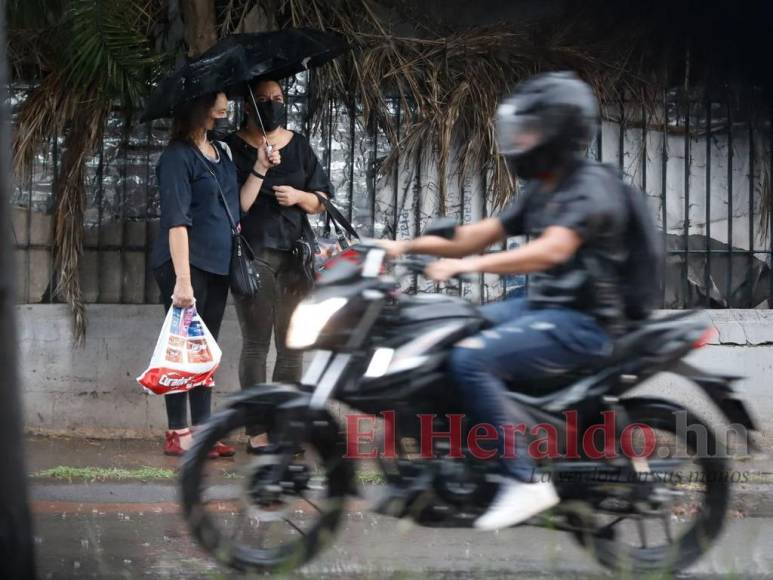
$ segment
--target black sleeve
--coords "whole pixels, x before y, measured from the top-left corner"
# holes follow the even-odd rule
[[[499,219],[508,236],[515,236],[522,235],[525,229],[524,218],[528,197],[528,193],[524,193],[509,204],[499,215]]]
[[[557,217],[552,225],[565,227],[574,231],[585,241],[594,237],[601,229],[606,220],[606,215],[603,208],[599,208],[593,201],[590,196],[579,193],[573,193],[572,195],[562,196],[560,209]]]
[[[617,211],[618,206],[612,198],[617,192],[613,184],[592,174],[588,174],[580,178],[570,187],[556,194],[555,201],[558,205],[555,215],[551,225],[562,226],[574,231],[586,242],[599,234],[611,223],[610,217]]]
[[[306,150],[305,155],[304,165],[306,173],[306,181],[304,191],[312,192],[317,191],[325,193],[331,198],[335,196],[334,188],[313,150],[306,140],[305,145]]]
[[[190,168],[184,149],[173,147],[167,149],[162,155],[158,163],[157,170],[160,198],[160,215],[161,227],[166,229],[178,226],[192,226],[191,205],[192,196]]]

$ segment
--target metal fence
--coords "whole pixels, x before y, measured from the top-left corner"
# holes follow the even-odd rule
[[[766,308],[773,291],[771,229],[771,106],[751,91],[721,89],[668,90],[654,106],[632,101],[606,105],[598,136],[590,148],[589,156],[618,166],[623,177],[645,190],[659,219],[667,249],[663,307]],[[141,124],[116,112],[110,116],[99,152],[89,161],[85,246],[81,269],[81,284],[86,303],[157,303],[160,299],[149,268],[149,252],[158,230],[159,203],[154,167],[167,141],[169,121]],[[417,164],[415,159],[403,159],[392,175],[382,175],[381,164],[391,149],[386,136],[374,123],[364,123],[361,113],[351,115],[347,107],[330,104],[319,127],[312,131],[308,110],[309,79],[302,75],[286,86],[289,128],[307,134],[336,188],[336,202],[364,236],[405,237],[416,235],[430,218],[441,212],[435,166]],[[12,202],[16,244],[19,303],[54,302],[52,250],[52,185],[57,173],[62,145],[61,137],[39,153],[28,176],[20,176]],[[477,175],[459,184],[453,169],[449,175],[445,211],[467,223],[494,213],[486,196],[486,175]],[[481,276],[480,282],[445,289],[485,302],[523,289],[528,281],[522,277]],[[16,107],[24,99],[29,87],[13,86],[11,97]],[[434,291],[439,286],[419,279],[413,283],[416,291]],[[396,122],[406,115],[396,98],[389,106]],[[232,120],[241,118],[240,103],[231,104]]]

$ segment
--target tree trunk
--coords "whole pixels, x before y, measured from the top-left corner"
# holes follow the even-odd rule
[[[182,17],[185,27],[185,38],[188,49],[188,57],[195,57],[204,52],[216,43],[218,37],[215,4],[215,0],[181,0]]]
[[[274,3],[258,3],[252,7],[239,24],[235,32],[240,33],[250,33],[274,30],[278,28],[275,15],[276,9]]]

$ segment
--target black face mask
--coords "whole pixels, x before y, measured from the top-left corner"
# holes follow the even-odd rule
[[[229,121],[227,117],[220,118],[216,118],[214,122],[214,128],[208,131],[208,138],[216,140],[223,140],[231,131],[231,126]]]
[[[265,131],[270,132],[279,127],[283,122],[285,115],[285,103],[278,101],[263,101],[257,103],[257,110],[262,122]],[[255,123],[258,128],[261,128],[260,120],[255,119]]]
[[[538,146],[532,150],[514,159],[507,160],[510,169],[518,178],[526,180],[534,179],[542,175],[559,171],[568,162],[571,155],[553,148],[542,146]]]

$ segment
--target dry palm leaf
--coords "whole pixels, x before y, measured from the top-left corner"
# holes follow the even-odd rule
[[[284,0],[279,7],[287,26],[311,26],[343,34],[352,48],[350,55],[314,72],[310,107],[316,128],[324,117],[331,100],[353,107],[358,100],[362,105],[365,124],[375,117],[392,145],[392,151],[381,167],[381,173],[389,179],[399,159],[416,159],[419,164],[434,162],[437,166],[441,211],[444,211],[449,169],[456,161],[459,184],[472,175],[484,175],[494,207],[503,205],[512,193],[513,184],[505,164],[497,152],[491,120],[497,103],[518,81],[542,70],[577,69],[592,85],[602,100],[618,99],[622,93],[646,95],[644,80],[633,73],[628,61],[635,43],[614,40],[589,38],[580,24],[564,24],[532,33],[527,25],[477,28],[434,37],[422,26],[422,36],[406,37],[394,34],[384,23],[391,19],[381,15],[379,3],[368,0]],[[388,96],[399,100],[402,112],[400,132],[395,126]]]

